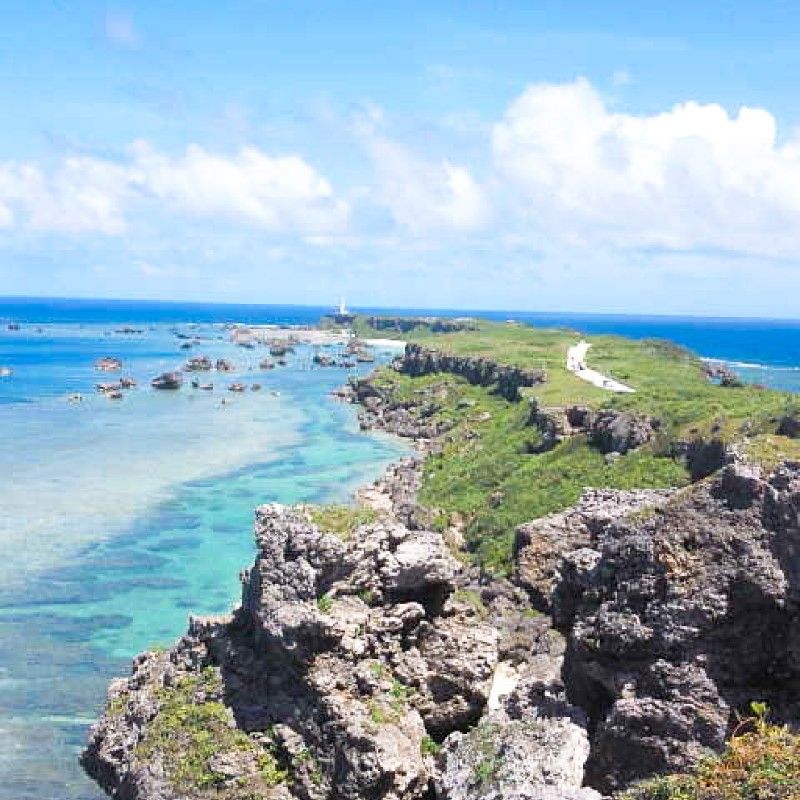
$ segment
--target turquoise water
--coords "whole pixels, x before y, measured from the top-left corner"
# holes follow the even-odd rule
[[[161,370],[177,366],[187,358],[169,324],[149,325],[141,335],[114,334],[104,325],[44,324],[42,328],[0,333],[0,365],[12,362],[13,376],[0,382],[2,443],[0,454],[0,656],[0,798],[11,800],[101,798],[76,761],[89,725],[101,707],[109,677],[128,672],[131,656],[145,648],[168,643],[184,631],[188,614],[227,613],[238,598],[238,573],[253,559],[252,512],[258,503],[345,500],[354,487],[371,479],[405,448],[393,440],[359,433],[352,408],[333,401],[326,395],[346,378],[343,370],[311,369],[311,348],[300,348],[287,367],[261,374],[256,366],[266,351],[235,348],[221,328],[205,325],[190,330],[204,339],[192,352],[232,358],[238,372],[208,377],[219,385],[211,395],[185,388],[175,394],[150,391],[146,380]],[[141,384],[116,404],[91,391],[95,381],[114,379],[93,371],[92,362],[101,355],[118,355]],[[262,391],[232,396],[222,387],[235,380],[264,383]],[[83,403],[68,403],[65,395],[81,391]]]

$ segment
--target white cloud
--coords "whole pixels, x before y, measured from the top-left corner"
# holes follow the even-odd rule
[[[720,105],[685,102],[659,114],[644,116],[610,112],[598,93],[584,78],[564,85],[531,85],[509,108],[493,129],[492,142],[495,165],[501,180],[518,194],[511,201],[518,202],[531,224],[547,236],[582,245],[604,243],[619,247],[661,247],[685,250],[711,248],[766,255],[795,255],[800,244],[800,140],[777,144],[775,118],[764,109],[743,107],[732,117]]]
[[[335,197],[331,185],[299,156],[270,157],[254,147],[244,147],[235,156],[224,156],[208,152],[196,145],[190,145],[182,156],[173,158],[157,152],[146,142],[136,142],[133,147],[132,180],[143,190],[166,204],[196,216],[246,221],[273,231],[329,231],[341,228],[347,220],[349,209],[345,202]]]
[[[177,212],[193,217],[241,222],[278,233],[322,233],[342,229],[348,220],[349,206],[335,195],[331,185],[299,156],[270,156],[250,146],[232,155],[214,154],[192,144],[177,158],[157,151],[142,141],[133,144],[127,158],[119,162],[90,157],[68,158],[49,171],[33,163],[0,163],[0,227],[73,233],[90,232],[112,235],[124,232],[130,209],[155,213],[160,217]]]
[[[121,233],[125,226],[123,215],[122,202],[126,189],[126,174],[124,168],[102,160],[81,157],[65,159],[51,174],[44,171],[37,165],[28,163],[0,163],[0,226],[7,228],[22,227],[33,230],[78,233],[92,231],[110,235]]]
[[[489,219],[490,211],[484,191],[466,167],[452,163],[446,159],[435,161],[425,160],[403,145],[377,133],[371,127],[361,128],[361,135],[373,162],[375,173],[374,199],[389,209],[395,221],[416,235],[439,230],[468,231],[483,227]]]

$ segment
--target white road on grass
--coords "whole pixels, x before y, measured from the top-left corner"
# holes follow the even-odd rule
[[[591,345],[582,339],[579,343],[569,348],[567,353],[566,368],[577,377],[605,390],[621,393],[631,393],[635,390],[586,366],[586,355]]]

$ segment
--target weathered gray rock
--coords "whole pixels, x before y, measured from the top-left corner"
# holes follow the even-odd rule
[[[602,489],[587,489],[577,504],[568,510],[522,524],[516,529],[513,553],[514,579],[530,593],[534,606],[542,610],[550,610],[552,593],[558,581],[558,569],[562,556],[574,550],[590,546],[595,538],[611,521],[663,505],[672,494],[672,490],[645,490],[629,491]]]
[[[612,523],[595,538],[591,546],[566,555],[558,569],[560,579],[553,595],[555,621],[570,634],[564,673],[569,699],[588,711],[594,731],[587,773],[590,783],[607,792],[654,773],[681,771],[696,762],[705,748],[720,749],[737,712],[746,713],[751,699],[765,700],[778,718],[800,720],[800,616],[797,556],[800,550],[797,510],[800,504],[800,467],[788,465],[766,482],[744,465],[731,465],[710,482],[692,487],[649,516],[633,521]]]
[[[231,722],[259,743],[263,738],[285,765],[293,764],[286,786],[269,790],[308,800],[383,798],[391,800],[423,800],[434,772],[431,760],[423,756],[423,738],[431,734],[441,738],[477,722],[486,708],[499,655],[500,630],[472,605],[455,597],[456,586],[471,579],[463,566],[451,556],[437,532],[409,529],[390,518],[362,526],[346,541],[317,529],[304,509],[267,505],[256,510],[257,559],[243,577],[242,606],[231,619],[193,621],[187,634],[169,653],[138,658],[131,679],[113,684],[114,703],[128,709],[124,715],[108,712],[96,727],[84,757],[86,767],[110,793],[133,800],[175,800],[183,795],[172,786],[157,757],[142,758],[139,748],[163,702],[162,689],[211,667],[222,681],[217,699],[230,708]],[[258,763],[258,749],[239,753],[224,750],[214,753],[206,766],[234,799],[237,781],[253,779],[253,765]],[[510,588],[496,592],[498,613],[509,615],[519,599]]]
[[[467,317],[457,318],[431,317],[387,317],[371,316],[366,318],[366,324],[377,331],[395,331],[405,333],[420,328],[426,328],[435,333],[447,333],[460,331],[475,330],[479,327],[476,319]]]
[[[496,723],[485,721],[467,733],[453,733],[445,742],[442,757],[444,764],[437,782],[437,797],[444,800],[600,800],[600,795],[592,789],[582,787],[583,765],[589,753],[589,742],[585,731],[566,718]]]
[[[396,368],[399,372],[413,376],[417,376],[441,373],[450,373],[464,378],[474,385],[493,387],[498,394],[511,401],[519,400],[519,389],[543,383],[546,379],[546,373],[542,370],[527,369],[501,364],[488,359],[460,356],[429,348],[410,342],[406,347],[404,355],[396,363]]]
[[[622,411],[604,410],[592,414],[589,423],[589,431],[590,441],[603,453],[618,453],[623,454],[636,449],[653,440],[660,427],[659,420],[645,415]]]

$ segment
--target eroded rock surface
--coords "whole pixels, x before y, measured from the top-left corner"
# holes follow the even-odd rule
[[[800,717],[800,570],[797,565],[800,551],[800,466],[786,465],[766,481],[748,466],[730,465],[709,482],[683,492],[653,514],[635,521],[610,523],[588,545],[563,556],[553,597],[554,619],[569,636],[565,675],[570,700],[589,712],[592,729],[592,751],[587,766],[589,781],[608,792],[646,775],[683,771],[699,759],[706,748],[719,750],[738,711],[746,713],[751,700],[766,701],[777,717],[796,722]]]
[[[493,387],[496,392],[508,400],[518,400],[520,388],[533,386],[543,383],[546,379],[546,373],[542,370],[529,369],[501,364],[488,359],[465,356],[459,356],[413,343],[408,343],[402,358],[398,360],[396,368],[401,372],[413,376],[418,376],[439,373],[449,373],[465,378],[470,384],[488,387]]]
[[[487,715],[493,690],[495,715],[525,676],[546,675],[547,687],[558,682],[564,642],[544,618],[527,614],[525,594],[505,581],[486,581],[452,557],[438,532],[410,529],[390,516],[362,526],[346,539],[319,530],[303,509],[268,505],[256,510],[257,559],[243,577],[242,605],[231,618],[194,621],[185,637],[167,654],[147,654],[135,660],[132,678],[113,683],[107,713],[95,728],[83,762],[92,775],[116,797],[144,800],[201,797],[244,798],[260,778],[257,769],[268,753],[287,774],[278,785],[266,787],[264,796],[353,800],[367,798],[429,798],[445,756],[433,757],[439,741],[454,753],[450,737],[471,729]],[[204,782],[190,791],[176,777],[176,767],[152,742],[163,733],[167,711],[175,716],[175,689],[210,673],[220,680],[217,689],[191,691],[196,702],[221,704],[241,739],[236,747],[199,758]],[[577,738],[558,721],[550,733],[530,705],[518,700],[516,726],[534,724],[540,732],[540,747],[554,749]],[[580,747],[570,763],[569,782],[579,786],[582,764]],[[509,748],[521,759],[527,752],[508,730]]]
[[[514,576],[516,581],[529,592],[534,605],[541,610],[550,610],[552,593],[559,579],[558,571],[562,556],[577,549],[590,546],[594,538],[613,521],[663,505],[672,494],[673,490],[639,490],[631,491],[604,489],[586,489],[576,505],[565,511],[549,515],[518,526],[514,544]]]

